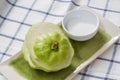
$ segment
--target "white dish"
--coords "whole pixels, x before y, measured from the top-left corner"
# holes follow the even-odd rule
[[[113,40],[107,43],[100,49],[89,59],[87,60],[83,63],[77,68],[76,69],[72,74],[71,72],[71,75],[67,77],[67,79],[65,80],[70,80],[71,79],[79,72],[94,60],[105,51],[117,40],[120,34],[120,29],[116,26],[107,20],[102,17],[103,16],[98,15],[100,19],[100,23],[101,21],[100,26],[100,27],[106,31],[112,38]],[[19,52],[14,56],[12,57],[8,60],[1,64],[0,65],[0,72],[5,76],[9,79],[7,80],[17,80],[15,79],[20,80],[26,80],[26,79],[18,74],[12,67],[8,65],[10,61],[14,59],[18,56],[19,56],[20,52]]]
[[[92,38],[97,33],[99,26],[99,21],[100,23],[98,16],[92,11],[87,9],[81,8],[77,9],[76,9],[67,13],[63,19],[62,24],[64,30],[69,37],[74,40],[80,41],[84,41]]]

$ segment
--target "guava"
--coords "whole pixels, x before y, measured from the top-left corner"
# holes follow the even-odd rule
[[[25,60],[28,62],[31,67],[35,69],[39,69],[47,72],[51,72],[58,71],[67,67],[70,65],[74,54],[74,51],[69,40],[64,34],[61,30],[58,25],[50,23],[44,22],[40,23],[39,23],[32,26],[27,33],[25,39],[22,50],[24,55]]]

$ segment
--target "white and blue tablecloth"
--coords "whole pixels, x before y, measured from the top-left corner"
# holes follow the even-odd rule
[[[85,5],[89,7],[107,19],[111,22],[119,27],[120,25],[120,0],[0,0],[0,63],[4,62],[6,60],[21,50],[21,47],[24,40],[25,35],[28,30],[31,26],[33,24],[39,22],[43,22],[45,21],[55,23],[57,24],[58,23],[63,19],[63,17],[67,11],[80,6],[83,5]],[[120,80],[120,42],[118,41],[119,42],[115,43],[111,49],[102,55],[97,58],[92,64],[88,65],[83,71],[78,74],[74,80]]]

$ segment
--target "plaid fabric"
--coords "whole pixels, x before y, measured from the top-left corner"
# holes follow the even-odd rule
[[[1,63],[9,58],[21,49],[22,44],[24,40],[25,35],[28,30],[31,26],[33,24],[39,22],[43,22],[45,21],[55,23],[59,23],[63,18],[63,17],[67,11],[68,10],[78,7],[81,5],[86,5],[95,11],[100,14],[107,19],[118,26],[120,26],[120,0],[71,0],[73,1],[69,0],[1,0],[0,3],[0,61]],[[112,48],[104,54],[99,57],[91,64],[86,67],[83,71],[78,74],[74,80],[120,80],[120,43],[118,40],[118,42],[114,44]]]

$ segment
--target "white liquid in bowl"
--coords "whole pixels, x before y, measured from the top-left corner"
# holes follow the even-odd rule
[[[70,23],[67,25],[67,30],[72,34],[78,36],[86,35],[94,31],[95,29],[95,25],[88,23],[81,22],[79,23],[72,23],[74,22]]]

